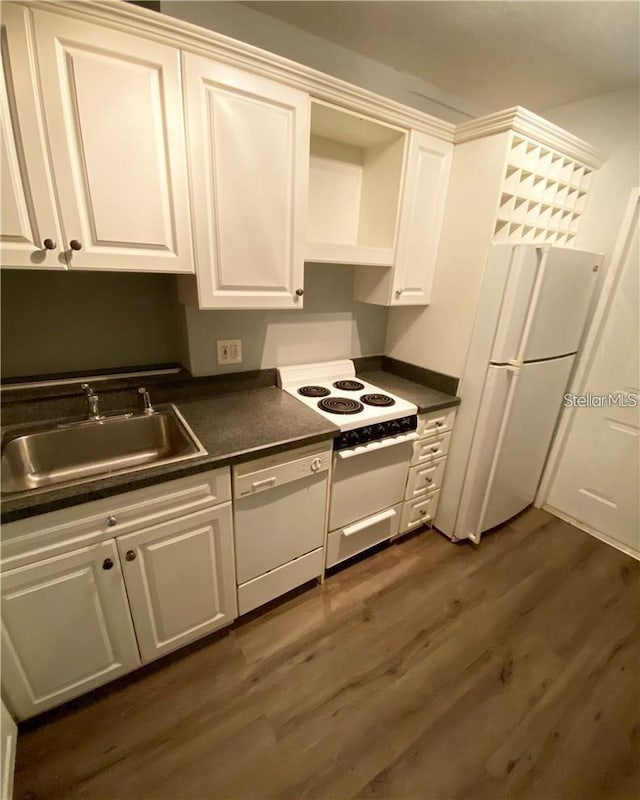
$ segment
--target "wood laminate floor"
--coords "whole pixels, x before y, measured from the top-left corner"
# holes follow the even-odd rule
[[[640,564],[543,511],[531,510],[500,531],[484,538],[480,547],[454,544],[430,531],[388,547],[334,574],[326,581],[238,623],[227,633],[182,653],[20,731],[14,797],[18,800],[54,798],[165,800],[244,798],[383,798],[427,800],[525,799],[634,800],[639,797],[640,691]]]

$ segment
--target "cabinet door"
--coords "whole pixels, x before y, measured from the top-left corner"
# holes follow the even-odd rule
[[[391,305],[427,305],[429,301],[441,231],[453,149],[453,145],[412,130],[410,135],[409,148],[401,209]]]
[[[148,40],[36,9],[33,17],[46,126],[65,235],[64,248],[71,268],[166,272],[193,272],[180,75],[180,51]]]
[[[121,537],[117,541],[130,603],[143,661],[148,662],[232,622],[237,615],[237,606],[231,504],[227,503],[180,519]]]
[[[116,548],[113,539],[102,543],[4,573],[2,577],[2,683],[9,703],[19,719],[24,719],[86,692],[135,668],[140,662]]]
[[[13,785],[15,761],[17,736],[17,726],[5,705],[3,701],[0,704],[0,725],[1,747],[0,774],[0,798],[3,800],[11,800],[13,793]]]
[[[306,226],[309,144],[309,100],[306,94],[263,78],[190,54],[184,54],[190,177],[196,237],[196,268],[199,308],[301,308],[302,304],[303,266]]]
[[[2,14],[0,105],[0,168],[1,188],[0,211],[0,263],[3,267],[41,269],[66,269],[66,261],[61,249],[63,241],[55,206],[55,202],[37,100],[35,80],[35,68],[28,40],[28,9],[3,3]]]

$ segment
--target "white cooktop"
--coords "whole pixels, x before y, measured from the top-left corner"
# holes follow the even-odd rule
[[[283,389],[339,427],[342,432],[386,421],[417,414],[417,406],[356,376],[355,367],[351,359],[277,368],[278,385]],[[334,413],[319,407],[320,400],[337,398],[349,401],[348,406],[357,405],[363,407],[354,413]],[[393,401],[390,405],[370,405],[360,399],[368,395],[383,395]],[[311,386],[329,393],[320,396],[307,397],[300,394],[299,389]],[[340,381],[352,381],[358,384],[358,388],[351,390],[334,387],[334,383]]]

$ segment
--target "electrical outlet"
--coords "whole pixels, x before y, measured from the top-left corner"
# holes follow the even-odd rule
[[[242,363],[242,343],[241,339],[228,339],[226,340],[216,340],[217,354],[217,361],[219,365],[237,364]]]

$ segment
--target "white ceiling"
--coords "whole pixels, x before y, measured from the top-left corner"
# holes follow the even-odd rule
[[[635,0],[525,0],[521,2],[473,0],[357,1],[344,0],[305,2],[247,2],[242,4],[444,89],[482,105],[489,111],[521,104],[535,111],[638,85],[640,56],[640,4]]]

